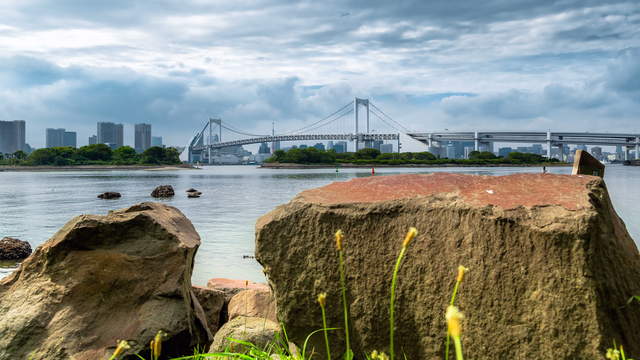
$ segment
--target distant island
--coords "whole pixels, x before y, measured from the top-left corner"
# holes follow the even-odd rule
[[[139,154],[132,148],[128,146],[123,146],[113,150],[108,145],[102,144],[94,144],[78,148],[70,147],[55,147],[38,149],[29,154],[22,151],[18,151],[12,154],[0,154],[0,166],[49,167],[70,167],[74,166],[111,167],[115,166],[130,167],[169,165],[180,165],[179,153],[175,148],[151,147]]]
[[[263,166],[272,168],[283,167],[294,167],[298,165],[307,167],[328,166],[382,166],[550,166],[567,165],[556,159],[548,159],[542,155],[529,153],[513,152],[504,157],[500,157],[491,152],[485,151],[474,151],[470,153],[468,159],[459,159],[439,158],[429,152],[382,153],[376,149],[367,148],[352,152],[338,153],[333,150],[326,151],[313,148],[297,148],[286,151],[278,150],[269,158],[265,162]]]

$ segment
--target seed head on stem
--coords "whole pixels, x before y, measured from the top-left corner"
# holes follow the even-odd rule
[[[407,233],[404,240],[402,245],[404,248],[408,247],[408,246],[411,242],[416,236],[418,232],[416,228],[415,227],[411,227]]]
[[[324,308],[326,304],[326,298],[327,294],[326,293],[322,293],[318,295],[317,300],[321,307]]]
[[[338,251],[342,251],[342,241],[344,237],[342,230],[338,230],[335,234],[336,247]]]
[[[469,269],[461,265],[459,265],[458,269],[457,282],[462,282],[464,277],[465,273],[469,271]]]
[[[446,316],[449,334],[453,337],[460,337],[462,331],[462,327],[461,322],[464,317],[463,313],[460,312],[456,306],[449,305],[447,309]]]

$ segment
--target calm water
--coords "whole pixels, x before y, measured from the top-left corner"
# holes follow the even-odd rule
[[[72,217],[81,214],[106,214],[109,210],[121,208],[139,202],[152,200],[149,194],[156,185],[171,184],[176,190],[177,196],[165,202],[178,208],[190,218],[202,238],[202,244],[197,255],[193,279],[194,284],[205,284],[208,278],[223,277],[264,281],[260,266],[252,259],[244,259],[242,255],[254,255],[254,225],[257,218],[280,204],[285,203],[302,190],[356,177],[370,176],[369,169],[342,169],[337,175],[334,169],[294,170],[271,170],[245,166],[218,166],[197,170],[153,171],[48,172],[0,172],[0,237],[11,236],[26,240],[34,247],[44,242]],[[635,240],[640,238],[640,167],[609,166],[605,177],[616,208]],[[404,173],[424,173],[444,171],[479,174],[501,175],[518,172],[539,172],[540,168],[480,168],[412,169],[395,168],[391,169],[376,169],[377,175]],[[97,194],[106,191],[118,191],[124,195],[120,200],[97,200]],[[184,191],[192,186],[204,193],[200,199],[188,199]],[[10,272],[14,264],[0,263],[0,278]],[[569,173],[571,168],[555,168],[550,171],[557,173]]]

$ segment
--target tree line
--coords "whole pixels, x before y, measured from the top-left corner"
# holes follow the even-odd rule
[[[180,164],[179,153],[175,148],[151,147],[139,154],[131,146],[123,146],[113,150],[108,146],[104,144],[93,144],[78,148],[70,147],[60,147],[44,148],[38,149],[29,154],[19,151],[12,154],[0,154],[0,164],[7,165],[17,165],[34,166],[41,165],[58,166],[81,165],[169,165]]]
[[[391,165],[414,164],[476,164],[480,165],[487,164],[535,164],[559,161],[556,159],[548,159],[542,155],[529,153],[511,152],[505,157],[500,157],[488,151],[474,151],[470,153],[468,159],[459,159],[439,158],[429,152],[382,153],[376,149],[367,148],[352,152],[338,153],[333,150],[320,150],[309,146],[309,148],[297,148],[286,151],[278,150],[265,162],[278,163],[321,164],[337,164],[342,163],[365,164],[384,164]]]

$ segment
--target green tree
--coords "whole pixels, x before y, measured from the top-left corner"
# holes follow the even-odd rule
[[[114,150],[112,154],[112,160],[117,164],[127,165],[136,163],[138,160],[138,156],[136,152],[132,147],[128,146],[123,146]]]
[[[472,160],[482,160],[497,159],[498,157],[494,154],[492,152],[486,151],[481,151],[483,152],[477,151],[473,151],[469,153],[469,159]]]
[[[354,154],[356,159],[364,159],[366,160],[375,159],[381,154],[379,150],[371,148],[365,148],[359,150]]]
[[[77,154],[81,157],[88,160],[93,161],[110,161],[112,158],[112,151],[110,147],[104,144],[94,144],[90,145],[84,146],[78,149]]]
[[[164,159],[164,150],[162,147],[154,146],[147,149],[142,153],[141,158],[141,162],[144,164],[161,164]]]
[[[429,152],[419,152],[413,154],[414,159],[419,160],[436,160],[436,156]]]
[[[27,158],[27,154],[23,151],[21,150],[17,150],[17,151],[13,153],[13,157],[18,160],[23,160]]]
[[[165,164],[180,164],[181,162],[179,155],[180,155],[177,149],[173,147],[169,147],[164,149],[164,153],[163,160]]]
[[[29,164],[34,165],[53,165],[55,160],[57,156],[57,151],[53,148],[42,148],[34,151],[30,154],[27,160]]]

